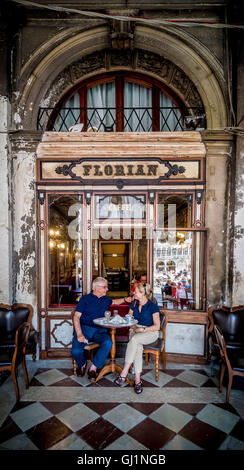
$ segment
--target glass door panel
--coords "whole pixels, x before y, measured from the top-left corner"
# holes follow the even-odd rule
[[[51,307],[65,305],[75,304],[77,300],[82,294],[82,288],[83,284],[82,280],[83,256],[82,227],[82,195],[55,195],[49,195],[48,204],[48,233],[49,281],[49,304]]]

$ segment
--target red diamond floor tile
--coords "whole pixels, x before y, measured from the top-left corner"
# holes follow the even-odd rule
[[[73,432],[65,425],[54,416],[47,420],[33,427],[26,431],[26,434],[37,447],[40,450],[45,450],[49,448]]]
[[[230,434],[232,436],[242,441],[244,441],[244,420],[240,419],[240,421],[235,425]]]
[[[2,425],[0,429],[0,443],[2,443],[19,434],[22,433],[21,429],[18,427],[16,423],[12,420],[10,416],[8,416]]]
[[[32,404],[36,402],[29,401],[31,402],[27,401],[20,401],[16,403],[11,411],[11,413],[13,413]]]
[[[226,437],[228,435],[223,432],[212,426],[197,419],[198,418],[194,418],[178,433],[183,437],[194,443],[200,447],[206,450],[217,450]]]
[[[41,402],[42,405],[48,409],[51,413],[56,414],[60,413],[65,410],[77,404],[76,402]]]
[[[123,433],[111,423],[107,421],[101,417],[91,423],[75,433],[78,435],[94,449],[98,450],[99,449],[103,449],[105,448],[117,439],[123,435]]]
[[[127,405],[128,405],[140,412],[148,416],[149,415],[163,405],[163,403],[127,403]]]
[[[180,373],[184,372],[184,369],[167,369],[163,370],[163,372],[174,377],[177,377]]]
[[[230,412],[238,416],[239,416],[239,415],[233,406],[229,403],[230,404],[224,403],[215,403],[214,405],[222,409]]]
[[[51,387],[80,387],[83,385],[72,379],[68,377],[49,385]]]
[[[89,408],[96,412],[97,414],[102,415],[108,411],[112,410],[114,408],[120,404],[121,403],[102,403],[84,402],[85,405]]]
[[[191,384],[180,380],[176,378],[174,378],[169,382],[165,384],[162,388],[170,387],[177,388],[196,388],[195,386]]]
[[[43,386],[45,385],[40,382],[34,377],[33,377],[29,385],[29,386],[33,387],[38,386]]]
[[[200,386],[203,387],[209,387],[207,388],[215,387],[216,389],[217,385],[212,381],[214,380],[208,379],[205,383]]]
[[[57,370],[67,375],[67,376],[71,376],[74,375],[73,368],[57,368]]]
[[[175,406],[176,408],[189,414],[193,416],[194,416],[202,410],[206,405],[207,404],[189,403],[168,403],[172,406]]]
[[[152,420],[149,418],[147,418],[137,425],[127,433],[129,435],[142,444],[150,450],[157,450],[164,446],[168,442],[175,436],[174,432]]]

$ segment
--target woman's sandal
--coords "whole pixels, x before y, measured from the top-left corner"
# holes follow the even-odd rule
[[[119,376],[118,378],[114,380],[114,383],[117,385],[121,387],[125,382],[126,381],[126,377]]]
[[[143,389],[141,380],[139,383],[135,383],[134,386],[135,393],[138,394],[142,393]]]

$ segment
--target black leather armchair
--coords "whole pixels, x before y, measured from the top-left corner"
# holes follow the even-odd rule
[[[226,350],[230,361],[235,361],[237,358],[244,357],[244,306],[238,306],[230,308],[223,306],[215,306],[208,309],[209,324],[209,354],[213,365],[214,359],[219,357],[219,349],[216,345],[216,338],[214,332],[214,325],[219,327],[225,340]]]
[[[32,354],[33,360],[37,359],[36,358],[36,350],[39,336],[37,331],[34,328],[32,324],[33,311],[33,307],[28,304],[15,303],[12,306],[4,304],[0,304],[0,351],[6,350],[6,352],[10,350],[15,348],[15,335],[17,330],[19,326],[25,322],[28,322],[30,326],[30,330],[28,339],[26,347],[26,354]]]

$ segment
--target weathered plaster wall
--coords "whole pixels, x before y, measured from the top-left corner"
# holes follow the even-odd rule
[[[5,96],[0,96],[0,117],[1,115],[0,124],[0,204],[1,208],[0,213],[0,258],[1,262],[0,277],[0,302],[8,304],[12,304],[12,221],[11,212],[12,208],[11,191],[11,161],[9,155],[8,123],[10,112],[10,104],[8,98]]]
[[[233,305],[244,304],[244,53],[243,46],[241,49],[240,44],[238,50],[239,52],[238,57],[239,65],[237,77],[237,122],[242,130],[242,135],[237,136],[236,141],[236,177],[235,200],[235,210],[234,223],[235,227],[234,234],[234,250],[233,301]]]
[[[35,309],[33,321],[33,325],[37,327],[37,317],[36,313],[37,299],[37,257],[36,234],[36,217],[35,190],[36,154],[35,149],[36,145],[31,135],[18,134],[12,138],[12,148],[13,168],[12,172],[13,194],[13,271],[14,293],[14,300],[17,302],[30,303]]]

